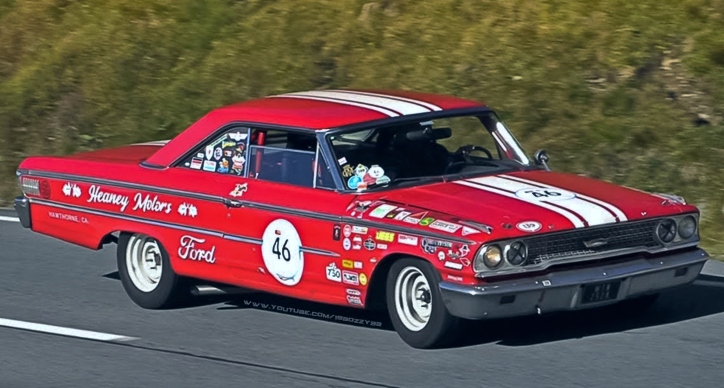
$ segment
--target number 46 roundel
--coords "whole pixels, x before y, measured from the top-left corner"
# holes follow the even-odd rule
[[[262,254],[265,265],[270,274],[278,281],[284,285],[291,286],[298,284],[302,277],[304,265],[304,259],[300,237],[296,229],[289,221],[282,219],[277,219],[269,224],[266,228],[262,237]]]

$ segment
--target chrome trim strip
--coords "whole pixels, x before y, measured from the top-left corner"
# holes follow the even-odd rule
[[[145,218],[129,215],[123,215],[115,213],[78,206],[62,204],[54,201],[29,198],[30,202],[72,211],[76,211],[101,216],[105,216],[132,222],[137,222],[150,225],[180,230],[192,233],[202,234],[221,238],[227,240],[258,245],[262,245],[262,240],[257,238],[228,234],[221,232],[200,228],[190,227],[170,222],[149,220]],[[307,253],[333,257],[341,257],[337,253],[310,247],[302,246],[302,250]]]
[[[296,209],[291,209],[279,206],[239,200],[241,207],[247,207],[265,211],[269,211],[326,221],[372,227],[379,229],[449,241],[471,245],[476,243],[475,241],[441,233],[422,231],[414,229],[380,223],[373,221],[363,220],[348,216],[339,216]],[[85,177],[68,174],[27,170],[17,170],[23,175],[96,184],[108,185],[135,190],[141,190],[170,195],[213,202],[217,202],[227,206],[229,199],[224,197],[165,188],[161,188],[147,185],[112,180],[101,178]],[[253,179],[243,178],[249,181]]]
[[[332,257],[341,257],[341,255],[334,252],[308,247],[302,246],[301,249],[303,252],[307,253],[320,255]]]

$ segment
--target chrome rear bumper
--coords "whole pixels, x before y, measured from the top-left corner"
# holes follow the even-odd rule
[[[556,272],[519,279],[498,282],[477,286],[469,286],[443,281],[440,285],[443,300],[448,310],[452,315],[469,319],[480,319],[510,317],[565,310],[575,310],[602,306],[688,284],[694,281],[701,271],[708,257],[707,253],[701,248],[646,258],[642,256],[626,262],[595,267]],[[600,302],[582,303],[584,286],[621,280],[615,299]]]
[[[25,228],[31,228],[31,222],[30,203],[27,197],[22,196],[14,199],[14,207],[20,221],[21,225]]]

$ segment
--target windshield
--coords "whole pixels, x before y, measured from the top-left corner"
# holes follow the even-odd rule
[[[481,114],[449,117],[422,122],[410,122],[329,135],[331,143],[346,190],[363,190],[394,185],[404,182],[413,182],[441,180],[450,175],[471,175],[514,170],[530,165],[530,160],[512,134],[492,111]]]

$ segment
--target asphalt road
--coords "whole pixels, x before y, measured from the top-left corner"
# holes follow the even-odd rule
[[[719,386],[724,378],[724,276],[724,264],[712,262],[705,267],[705,275],[695,285],[664,294],[649,314],[627,312],[619,308],[497,321],[471,326],[469,339],[456,348],[431,351],[416,350],[406,346],[390,328],[386,318],[357,311],[253,294],[235,296],[232,300],[199,298],[197,306],[167,311],[149,311],[138,308],[127,298],[117,277],[113,246],[97,253],[23,230],[19,224],[3,218],[15,214],[0,212],[0,387],[131,387],[144,386],[189,387],[563,387],[696,387]],[[92,340],[6,327],[8,322],[36,323],[130,337],[119,340]]]

